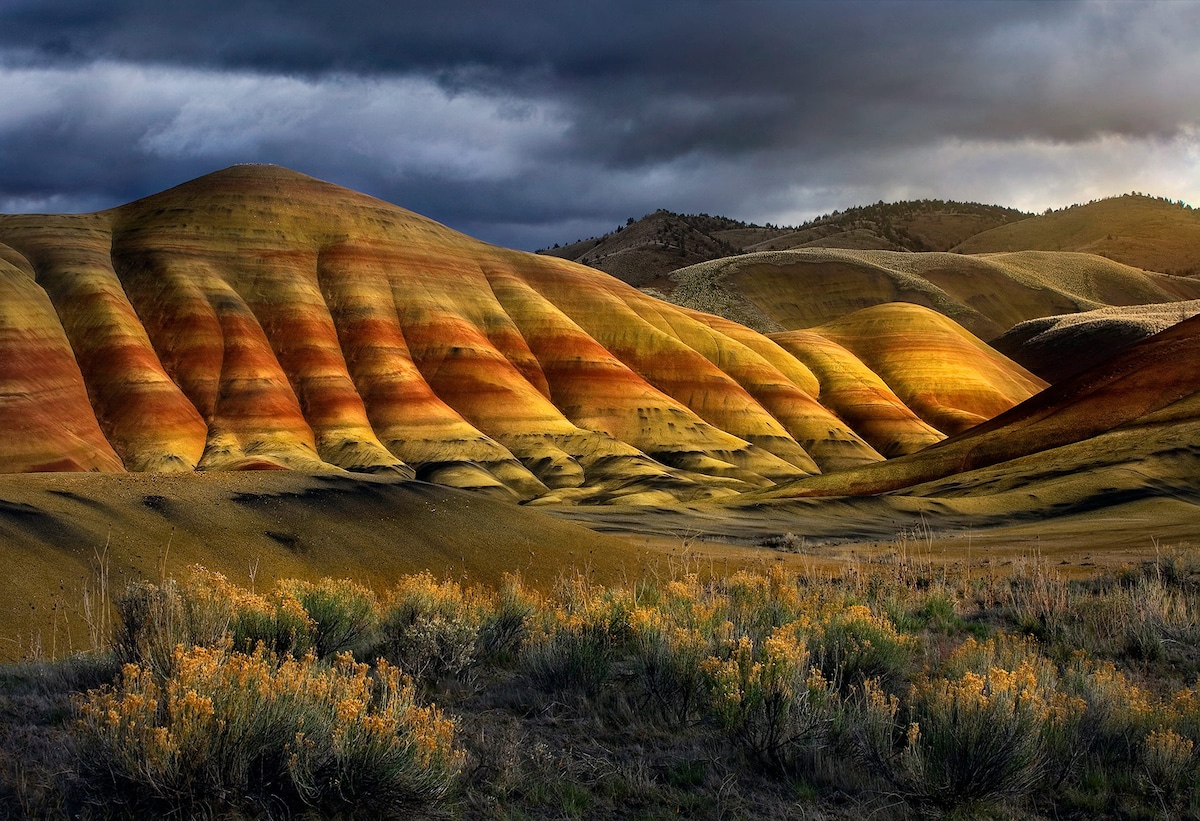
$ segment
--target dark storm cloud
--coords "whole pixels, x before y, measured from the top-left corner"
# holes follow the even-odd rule
[[[1138,173],[1159,173],[1177,159],[1193,159],[1200,102],[1200,9],[1187,2],[805,2],[798,0],[630,2],[188,2],[7,0],[0,8],[0,81],[15,92],[0,103],[0,205],[42,201],[114,204],[235,161],[273,161],[366,190],[491,240],[526,246],[571,238],[554,232],[589,223],[604,231],[615,220],[662,206],[764,219],[822,211],[895,195],[1002,199],[1036,183],[1042,192],[1104,190],[1126,157],[1149,154]],[[1079,181],[1088,166],[1096,179]]]

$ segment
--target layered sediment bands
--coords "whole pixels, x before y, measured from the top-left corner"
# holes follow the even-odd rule
[[[773,339],[807,365],[818,378],[820,386],[820,400],[887,458],[913,452],[942,440],[944,435],[916,415],[888,386],[882,379],[863,364],[854,354],[835,342],[811,331],[794,331],[773,335]]]
[[[50,297],[80,368],[94,413],[105,436],[128,470],[143,471],[193,470],[202,455],[206,431],[203,420],[164,370],[142,324],[113,269],[111,257],[111,218],[106,214],[77,216],[5,218],[5,239],[17,247],[35,269],[38,283]]]
[[[1104,363],[1051,386],[1004,413],[964,433],[912,455],[836,475],[807,478],[781,491],[779,495],[861,495],[893,491],[942,480],[941,493],[953,490],[954,483],[969,487],[968,473],[992,467],[992,481],[1003,483],[1006,465],[1016,477],[1069,478],[1086,484],[1093,468],[1122,462],[1142,486],[1151,486],[1169,474],[1179,473],[1181,463],[1189,484],[1194,488],[1194,460],[1200,427],[1200,370],[1194,365],[1200,356],[1200,317],[1193,317],[1141,342],[1135,343]],[[1104,493],[1107,488],[1098,484],[1088,492]]]
[[[0,246],[0,430],[5,434],[0,449],[0,472],[67,471],[122,471],[122,464],[102,434],[89,401],[85,387],[70,346],[48,298],[23,265],[18,268],[18,255]]]
[[[957,324],[938,313],[918,306],[898,303],[867,308],[811,330],[846,349],[885,382],[905,404],[923,420],[946,435],[954,435],[991,418],[1047,386],[1043,380],[993,350]]]
[[[68,217],[0,216],[0,261],[19,316],[5,326],[11,396],[46,397],[52,411],[33,424],[40,402],[12,403],[0,459],[12,471],[38,468],[130,470],[283,468],[396,472],[459,487],[488,489],[526,500],[658,502],[719,496],[876,461],[940,437],[900,401],[906,394],[875,366],[854,355],[847,336],[837,357],[820,360],[734,323],[660,302],[600,272],[565,261],[487,246],[397,207],[273,166],[235,167],[106,213]],[[838,367],[874,383],[875,401],[858,401],[836,387]],[[970,365],[988,369],[985,382],[1008,372],[1005,360],[976,356]],[[31,431],[20,452],[8,443],[10,430]],[[60,363],[30,368],[40,355]],[[812,343],[823,351],[833,344],[824,337]],[[979,415],[974,405],[951,405]]]

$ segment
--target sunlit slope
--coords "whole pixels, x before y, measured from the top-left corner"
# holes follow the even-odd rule
[[[959,483],[954,478],[991,467],[991,476],[1002,476],[1007,462],[1025,478],[1072,475],[1083,481],[1094,467],[1119,462],[1134,470],[1138,483],[1153,484],[1163,476],[1187,472],[1193,485],[1200,475],[1200,367],[1200,317],[1195,317],[1133,345],[1103,364],[1050,387],[1012,409],[960,435],[918,453],[878,465],[802,481],[780,492],[784,495],[859,495],[894,491],[940,480],[943,492]]]
[[[1162,304],[1109,307],[1081,313],[1046,317],[1019,323],[991,343],[995,348],[1051,382],[1059,381],[1100,363],[1128,345],[1162,331],[1200,312],[1200,299]]]
[[[1045,382],[1001,355],[953,321],[929,309],[907,303],[892,303],[863,309],[810,330],[775,334],[771,337],[816,372],[823,383],[819,397],[871,441],[879,441],[889,457],[907,453],[990,419],[1047,386]]]
[[[5,467],[16,472],[44,470],[119,470],[122,464],[105,439],[90,406],[86,390],[69,343],[49,299],[33,279],[28,264],[7,246],[0,245],[0,430],[5,432],[3,446]]]
[[[670,297],[679,305],[717,312],[734,305],[745,322],[762,331],[799,330],[830,321],[859,309],[891,302],[905,302],[927,307],[945,315],[986,341],[996,337],[1018,322],[1042,316],[1086,311],[1105,306],[1168,302],[1200,297],[1200,281],[1147,272],[1097,256],[1079,253],[1027,251],[979,256],[945,253],[914,253],[807,248],[788,251],[748,254],[683,268],[671,275],[679,284]]]
[[[729,321],[662,302],[602,273],[567,261],[488,246],[390,204],[277,167],[238,166],[98,215],[0,215],[0,270],[6,290],[4,400],[0,407],[0,473],[36,470],[173,471],[281,468],[314,471],[383,471],[530,500],[656,502],[724,495],[872,462],[912,447],[873,432],[870,443],[820,397],[821,383],[803,360],[763,335]]]
[[[1101,255],[1140,269],[1187,276],[1200,275],[1200,213],[1181,204],[1142,195],[1125,195],[1065,209],[988,230],[966,239],[953,250],[971,254],[1022,250],[1075,251]]]

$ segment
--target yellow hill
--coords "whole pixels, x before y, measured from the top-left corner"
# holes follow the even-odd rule
[[[1111,360],[1054,385],[991,420],[925,450],[881,464],[802,481],[776,492],[780,496],[876,494],[928,486],[967,492],[984,474],[988,483],[1019,491],[1034,481],[1059,480],[1066,476],[1093,496],[1103,495],[1114,465],[1129,474],[1121,483],[1132,482],[1142,495],[1174,485],[1194,488],[1200,450],[1200,370],[1194,366],[1200,354],[1200,317],[1194,317],[1125,349]]]
[[[1018,322],[1044,316],[1091,310],[1102,306],[1169,302],[1200,297],[1200,281],[1147,272],[1091,254],[1029,251],[973,256],[949,253],[914,253],[807,248],[790,251],[756,253],[690,266],[671,274],[679,282],[670,299],[694,309],[722,312],[728,306],[735,306],[746,323],[764,332],[810,328],[865,307],[892,302],[914,303],[944,314],[984,340],[993,339]]]
[[[959,252],[973,254],[1023,250],[1074,251],[1100,255],[1140,269],[1184,276],[1200,275],[1200,213],[1183,205],[1148,196],[1126,195],[1068,208],[988,230],[967,239],[953,249]]]

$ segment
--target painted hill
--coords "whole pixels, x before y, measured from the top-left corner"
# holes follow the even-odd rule
[[[966,239],[952,250],[964,253],[987,253],[1022,250],[1073,251],[1097,254],[1137,268],[1182,276],[1200,276],[1200,213],[1181,203],[1143,195],[1131,194],[1070,207],[983,232]]]
[[[1200,299],[1181,302],[1105,308],[1081,313],[1038,318],[1020,323],[990,343],[999,351],[1012,358],[1050,382],[1056,382],[1095,366],[1130,344],[1160,332],[1200,312]]]
[[[1131,346],[1103,364],[1054,385],[991,420],[921,452],[867,468],[801,481],[776,493],[783,496],[876,494],[892,491],[937,495],[1014,493],[1028,496],[1045,512],[1052,508],[1052,499],[1038,499],[1038,486],[1071,484],[1074,494],[1101,499],[1127,485],[1131,493],[1171,495],[1173,488],[1192,489],[1200,467],[1200,371],[1195,364],[1200,356],[1200,317],[1194,317]]]
[[[718,496],[881,460],[880,452],[910,452],[912,437],[893,443],[873,429],[871,443],[821,401],[822,381],[804,362],[772,340],[727,320],[668,305],[600,272],[565,260],[490,247],[398,207],[274,166],[236,166],[120,208],[95,214],[0,216],[0,319],[0,471],[174,471],[285,468],[307,471],[388,472],[525,499],[651,503]],[[1012,364],[977,356],[968,367],[996,368],[983,381],[1007,380]],[[925,391],[906,387],[904,369],[880,375],[898,397]],[[949,363],[947,378],[960,379],[960,366]],[[979,415],[974,404],[947,412]],[[1028,376],[1026,396],[1038,385]]]
[[[830,382],[822,384],[821,398],[845,419],[861,418],[859,429],[869,430],[878,421],[873,413],[865,413],[863,404],[842,399],[834,385],[855,390],[879,381],[896,388],[899,401],[927,424],[951,436],[980,424],[1046,387],[1046,383],[992,349],[953,321],[929,309],[905,303],[889,303],[864,309],[806,331],[795,331],[772,335],[773,339]],[[897,452],[884,436],[880,445],[889,457]],[[843,352],[836,361],[831,346],[840,347]],[[823,339],[829,344],[822,346],[817,340]]]
[[[984,340],[991,340],[1019,322],[1043,316],[1086,311],[1110,305],[1138,305],[1200,298],[1200,280],[1148,272],[1090,254],[1030,251],[973,256],[951,253],[912,253],[808,248],[797,250],[748,254],[687,267],[670,275],[678,283],[668,298],[679,305],[725,315],[764,332],[802,329],[830,321],[862,308],[896,301],[922,305],[948,316]]]
[[[974,234],[1030,216],[1014,209],[970,203],[923,200],[871,205],[833,212],[796,227],[760,226],[708,215],[682,215],[661,209],[636,221],[631,218],[611,233],[538,252],[590,265],[640,288],[649,287],[668,294],[676,287],[669,272],[689,265],[749,252],[811,247],[908,251],[947,251]]]

